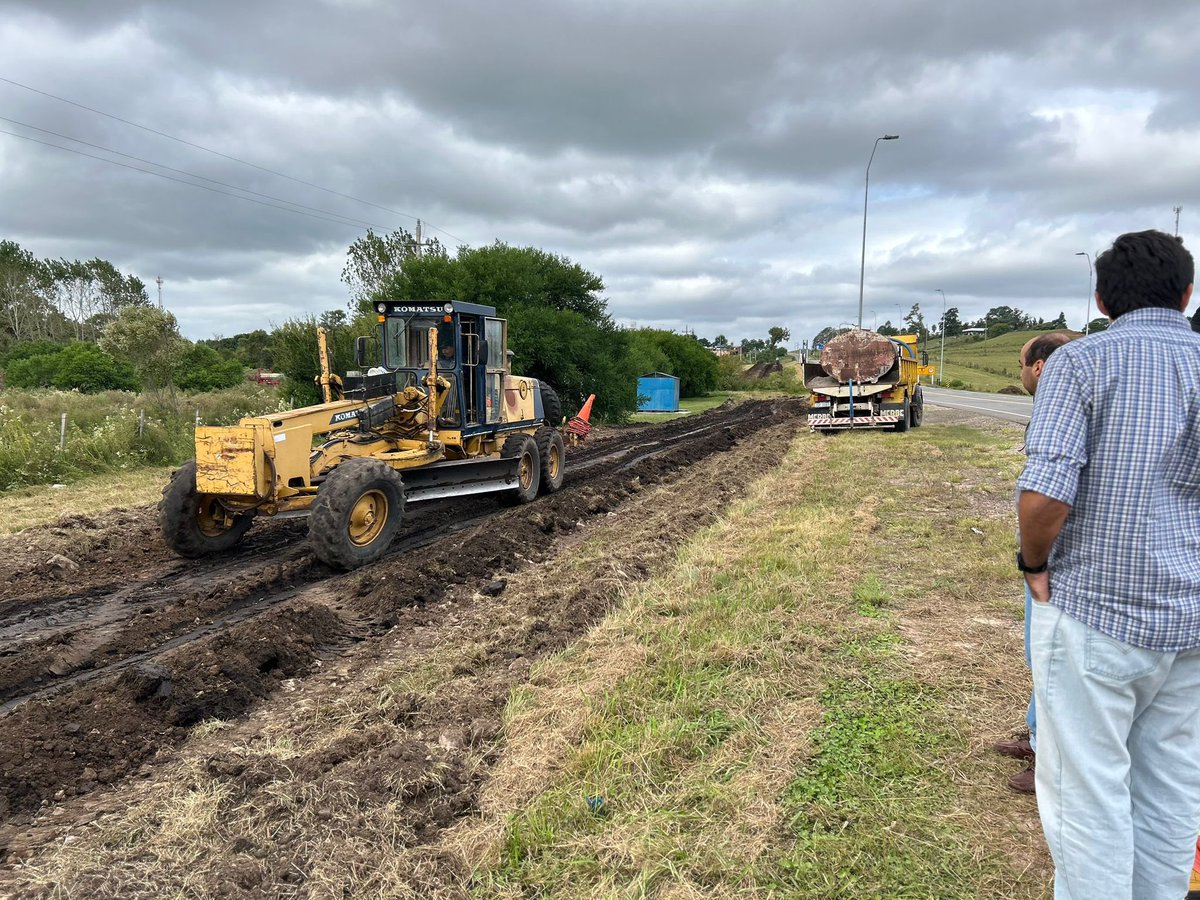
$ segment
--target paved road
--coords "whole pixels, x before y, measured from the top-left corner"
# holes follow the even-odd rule
[[[1033,398],[1029,396],[994,394],[936,388],[926,386],[922,388],[926,404],[964,410],[1009,421],[1025,424],[1029,422],[1033,404]]]

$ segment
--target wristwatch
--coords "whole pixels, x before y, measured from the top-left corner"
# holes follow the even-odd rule
[[[1028,574],[1039,574],[1047,571],[1048,567],[1048,560],[1037,566],[1031,566],[1026,563],[1021,552],[1018,550],[1016,557],[1016,564],[1018,569],[1022,572]]]

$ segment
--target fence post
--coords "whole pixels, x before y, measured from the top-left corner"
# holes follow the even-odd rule
[[[201,423],[201,419],[200,408],[197,407],[195,411],[195,427],[199,427]]]
[[[61,414],[60,431],[60,443],[59,450],[65,450],[66,440],[66,433],[68,417],[67,413],[65,412]]]
[[[138,436],[140,437],[144,436],[145,420],[145,410],[144,408],[139,411]]]

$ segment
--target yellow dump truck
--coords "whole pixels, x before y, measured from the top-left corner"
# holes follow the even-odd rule
[[[831,339],[821,350],[819,362],[804,362],[804,383],[812,394],[808,420],[812,430],[826,432],[855,428],[885,428],[900,432],[922,425],[923,399],[919,378],[934,374],[925,353],[918,351],[917,336],[912,334],[888,337],[867,329],[852,329]]]

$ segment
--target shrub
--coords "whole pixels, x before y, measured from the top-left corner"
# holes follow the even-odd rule
[[[11,363],[6,370],[7,383],[13,387],[53,387],[63,390],[77,390],[87,393],[109,390],[135,390],[138,386],[137,377],[131,367],[117,360],[93,344],[75,342],[50,353],[32,355]]]
[[[244,380],[243,366],[235,359],[225,359],[213,348],[200,344],[192,344],[182,355],[174,376],[174,382],[180,390],[190,393],[198,393],[223,389],[235,386]]]

